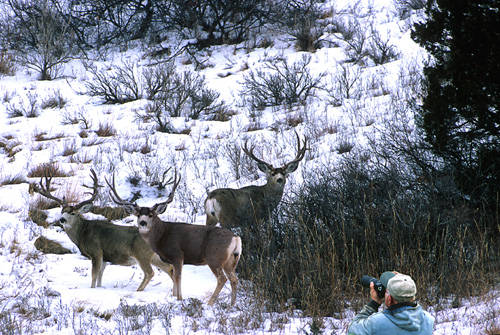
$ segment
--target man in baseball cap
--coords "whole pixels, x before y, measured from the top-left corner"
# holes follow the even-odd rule
[[[372,300],[357,314],[351,323],[348,330],[348,335],[431,335],[433,330],[434,318],[429,313],[423,310],[421,306],[416,303],[416,295],[417,291],[415,283],[411,277],[394,271],[388,271],[381,274],[380,281],[386,289],[384,298],[379,298],[375,289],[374,282],[370,283],[370,295]],[[377,312],[379,307],[384,301],[387,308],[381,312]]]

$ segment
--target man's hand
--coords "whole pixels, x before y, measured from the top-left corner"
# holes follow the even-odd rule
[[[384,298],[379,298],[379,297],[376,290],[375,291],[374,283],[372,282],[370,282],[370,293],[371,299],[378,303],[380,305],[384,302]]]

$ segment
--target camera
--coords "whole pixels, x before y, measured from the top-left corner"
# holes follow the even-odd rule
[[[361,278],[361,282],[362,286],[370,288],[370,283],[373,282],[374,284],[375,291],[376,291],[379,298],[384,298],[386,289],[383,285],[381,281],[379,279],[372,277],[368,275],[363,275]]]

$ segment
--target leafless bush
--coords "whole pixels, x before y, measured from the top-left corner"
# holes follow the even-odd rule
[[[273,20],[283,26],[284,32],[294,37],[296,44],[296,49],[300,51],[308,51],[313,52],[321,46],[320,38],[323,33],[323,29],[318,21],[321,16],[321,12],[318,6],[318,0],[291,0],[293,1],[275,2],[273,10]]]
[[[174,29],[178,30],[183,37],[190,39],[196,39],[195,45],[198,50],[212,45],[240,43],[248,37],[251,32],[255,30],[264,23],[269,21],[269,13],[271,2],[263,0],[237,0],[233,1],[219,0],[204,2],[203,5],[194,5],[191,2],[182,0],[173,0],[171,3],[167,16],[173,24]]]
[[[353,35],[351,39],[346,39],[345,42],[347,43],[346,54],[348,58],[348,62],[356,63],[361,63],[363,59],[367,54],[366,47],[368,38],[363,30],[360,28],[355,30]]]
[[[7,138],[5,139],[0,139],[0,152],[2,152],[6,154],[8,158],[14,157],[17,153],[23,150],[19,147],[21,143],[19,141],[15,140],[12,138]]]
[[[74,140],[72,141],[66,141],[63,148],[62,155],[63,156],[71,156],[77,153],[78,152],[78,148]]]
[[[9,24],[12,26],[4,37],[10,48],[17,51],[19,59],[22,63],[31,68],[39,72],[39,80],[50,80],[59,77],[63,64],[70,60],[73,50],[72,38],[65,20],[59,15],[48,0],[36,0],[32,1],[16,0],[9,0],[8,3],[10,10]]]
[[[13,55],[4,50],[0,50],[0,75],[8,75],[10,76],[14,74],[16,69],[15,68],[15,63]]]
[[[173,133],[175,131],[170,122],[171,117],[183,117],[193,119],[203,118],[207,120],[224,119],[228,117],[228,108],[224,102],[219,99],[219,93],[206,87],[205,78],[192,72],[184,72],[180,74],[176,72],[171,72],[170,68],[166,68],[166,72],[159,72],[165,75],[165,79],[161,83],[161,88],[149,91],[156,92],[152,96],[153,101],[147,105],[144,111],[138,113],[138,117],[145,121],[152,120],[157,124],[157,131]]]
[[[284,58],[276,58],[265,64],[262,69],[254,70],[244,77],[242,84],[243,88],[240,92],[243,97],[242,103],[254,110],[260,110],[272,106],[278,106],[283,104],[289,106],[298,103],[304,104],[310,97],[314,96],[316,90],[323,88],[322,80],[326,73],[321,73],[317,75],[312,75],[309,70],[308,66],[311,60],[311,56],[307,55],[303,55],[302,59],[290,65]]]
[[[342,64],[338,67],[338,71],[336,71],[336,74],[331,77],[331,87],[328,92],[331,99],[331,105],[338,106],[342,105],[345,99],[356,99],[360,97],[362,92],[361,87],[361,71],[359,67],[353,67]]]
[[[38,100],[38,95],[35,93],[28,92],[26,96],[27,100],[21,99],[20,103],[12,102],[7,104],[6,108],[8,117],[11,118],[23,116],[30,118],[38,117],[40,113],[40,104]]]
[[[366,51],[367,56],[377,65],[381,65],[396,59],[399,55],[395,46],[390,43],[388,39],[383,39],[378,31],[373,30],[371,35],[369,44]]]
[[[247,176],[251,174],[256,172],[252,160],[248,156],[244,154],[239,144],[232,142],[230,142],[225,144],[222,148],[222,153],[226,160],[230,162],[231,170],[233,174],[235,180],[239,180],[243,176]]]
[[[354,143],[346,139],[342,139],[340,143],[337,144],[336,149],[336,150],[338,154],[342,154],[350,152],[353,148],[354,147]]]
[[[429,0],[396,0],[396,9],[398,17],[403,20],[404,19],[408,18],[410,16],[412,12],[417,11],[423,9],[426,5],[428,1]]]
[[[106,70],[99,69],[96,65],[85,63],[85,68],[92,74],[93,78],[86,82],[87,94],[102,98],[104,103],[113,104],[117,103],[121,104],[143,98],[143,87],[141,79],[142,79],[136,71],[136,64],[132,62],[124,62],[122,66],[113,66],[113,68]]]

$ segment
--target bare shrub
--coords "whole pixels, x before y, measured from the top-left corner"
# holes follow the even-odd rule
[[[105,70],[99,69],[95,64],[84,63],[85,69],[92,74],[92,79],[85,83],[88,95],[102,98],[104,103],[113,104],[121,104],[143,98],[143,90],[141,78],[137,72],[136,69],[137,64],[128,61],[123,63],[123,66],[114,65],[111,69]]]
[[[177,0],[170,2],[171,6],[165,14],[174,25],[173,27],[185,38],[190,39],[195,39],[194,45],[198,50],[213,45],[240,43],[248,37],[250,33],[255,31],[264,23],[269,21],[271,17],[269,14],[271,2],[262,0],[241,0],[231,1],[219,0],[204,2],[203,5],[193,5],[189,2],[181,0]]]
[[[290,106],[297,103],[304,104],[310,97],[314,96],[316,90],[323,89],[322,80],[326,73],[321,73],[317,75],[312,75],[309,70],[308,66],[311,60],[311,56],[307,55],[303,55],[302,59],[290,65],[284,58],[276,58],[265,64],[262,69],[255,70],[251,70],[249,74],[245,75],[242,84],[243,89],[239,92],[243,97],[243,105],[255,110],[260,110],[267,107],[283,105]]]
[[[18,117],[22,116],[30,118],[38,117],[40,113],[40,104],[38,100],[38,96],[36,93],[28,92],[26,96],[26,100],[21,98],[21,101],[18,103],[12,102],[6,105],[7,113],[8,117],[11,118]]]
[[[40,80],[50,80],[59,77],[63,64],[70,60],[71,55],[73,51],[72,36],[69,31],[67,23],[56,11],[49,1],[45,0],[26,1],[20,0],[11,0],[7,2],[10,9],[10,24],[14,28],[10,29],[6,39],[12,49],[18,51],[19,60],[32,69],[38,71]]]
[[[0,148],[1,152],[3,152],[10,158],[15,156],[15,154],[16,154],[22,150],[19,146],[22,144],[12,138],[10,139],[0,139]]]
[[[306,51],[313,52],[321,46],[320,36],[324,33],[318,21],[321,17],[322,13],[318,5],[318,1],[314,0],[291,0],[293,1],[275,2],[273,10],[273,18],[275,22],[279,22],[284,28],[284,32],[292,36],[295,40],[296,49],[299,51]]]
[[[66,141],[63,148],[62,155],[63,156],[71,156],[77,153],[78,152],[78,148],[75,142],[76,141]]]
[[[74,163],[85,164],[91,163],[93,161],[93,157],[87,153],[79,153],[75,152],[72,156],[71,154],[70,162]]]
[[[222,148],[222,153],[224,158],[229,161],[231,167],[231,171],[235,180],[240,180],[241,177],[248,176],[256,173],[253,162],[247,155],[243,153],[241,146],[242,145],[232,142],[225,144]]]
[[[372,32],[368,46],[366,50],[366,53],[371,60],[377,65],[381,65],[396,59],[399,55],[397,51],[396,46],[390,43],[388,37],[387,39],[383,39],[378,31],[372,29]]]
[[[366,51],[368,39],[365,32],[360,28],[359,30],[355,30],[352,38],[344,41],[347,43],[346,54],[348,58],[347,62],[357,63],[361,63],[364,57],[367,56],[367,51]]]
[[[160,88],[150,85],[148,91],[153,101],[147,105],[144,111],[137,113],[137,116],[144,121],[153,120],[157,125],[157,131],[172,133],[176,131],[169,120],[173,117],[183,117],[191,119],[218,120],[222,120],[227,119],[230,114],[226,105],[220,98],[219,93],[206,87],[205,78],[195,73],[186,71],[180,74],[174,71],[172,65],[161,69],[157,74],[163,77]]]
[[[342,154],[350,152],[353,148],[354,147],[354,143],[346,139],[342,139],[338,145],[337,143],[336,150],[338,154]]]
[[[420,10],[424,8],[428,1],[429,0],[396,0],[396,11],[399,18],[403,20],[407,18],[411,15],[412,12]]]
[[[329,95],[331,99],[331,104],[335,106],[341,106],[344,102],[345,99],[356,99],[360,98],[362,90],[361,87],[361,71],[359,67],[354,67],[343,64],[338,67],[335,75],[331,76],[331,87],[328,91]]]
[[[10,76],[14,75],[16,69],[15,67],[15,63],[13,55],[4,50],[0,50],[0,75],[6,75]]]

